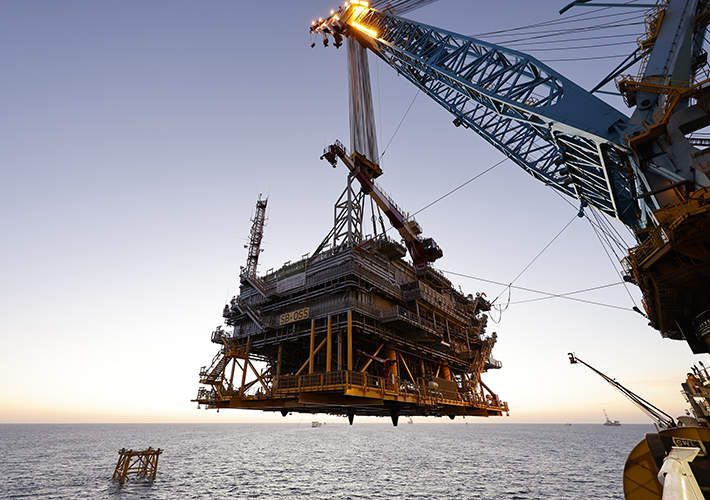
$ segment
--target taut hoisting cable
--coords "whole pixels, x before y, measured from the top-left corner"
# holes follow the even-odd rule
[[[509,33],[541,27],[551,26],[561,24],[570,24],[574,22],[584,21],[610,17],[616,17],[629,14],[625,12],[620,12],[613,14],[607,14],[600,16],[595,16],[595,14],[609,9],[611,7],[603,7],[600,8],[559,19],[541,22],[525,26],[476,34],[471,36],[478,38],[485,36],[504,35]]]
[[[592,27],[583,27],[560,31],[550,34],[539,34],[535,36],[529,35],[525,37],[511,40],[507,40],[500,42],[501,45],[505,44],[506,45],[517,42],[533,40],[533,39],[548,38],[558,36],[565,36],[584,32],[605,30],[615,28],[624,28],[637,25],[643,25],[645,22],[639,21],[640,22],[630,23],[610,24]],[[562,40],[559,42],[568,42],[571,40]]]
[[[589,216],[587,211],[584,212],[584,216],[588,221],[598,239],[610,262],[615,271],[619,272],[608,250],[612,251],[618,262],[621,260],[614,249],[614,246],[624,254],[628,246],[621,236],[611,223],[603,216],[600,217],[596,211],[592,210],[594,221]],[[624,280],[623,284],[626,291],[635,307],[638,307],[628,288],[628,284]],[[560,198],[572,207],[575,208],[569,199],[554,191]]]
[[[630,43],[635,43],[635,41],[627,41],[623,42],[618,42],[602,44],[588,45],[584,46],[568,47],[557,47],[534,49],[528,49],[528,51],[533,52],[543,52],[565,50],[578,50],[605,47],[612,46],[627,45]]]
[[[572,223],[577,217],[576,213],[575,215],[558,233],[532,260],[507,286],[491,303],[491,304],[495,303],[498,298],[508,289],[509,290],[513,283],[518,280],[524,272],[531,267],[534,262],[547,250],[552,244]],[[510,295],[507,303],[509,304],[510,300]]]
[[[413,217],[452,194],[457,191],[474,181],[503,163],[503,162],[509,158],[506,157],[482,172],[450,191],[433,201],[417,211],[412,214]]]
[[[415,216],[451,195],[452,194],[484,175],[503,163],[503,162],[509,158],[506,157],[501,160],[495,164],[466,181],[423,207],[410,215],[411,218]],[[385,232],[385,233],[389,231],[393,227],[389,227]]]
[[[405,112],[404,115],[395,130],[392,136],[382,152],[381,156],[384,156],[386,152],[397,133],[406,118],[421,90],[418,90],[409,106]]]
[[[600,13],[612,7],[605,7],[559,19],[536,23],[516,28],[475,34],[473,37],[490,41],[497,44],[519,49],[531,54],[556,50],[574,50],[597,49],[602,50],[607,47],[629,44],[633,44],[634,40],[629,40],[629,37],[637,38],[639,33],[627,33],[629,27],[644,24],[645,13],[629,14],[628,11],[609,13]],[[574,57],[570,56],[551,59],[539,57],[544,62],[614,59],[622,58],[629,59],[628,53],[622,54],[602,54],[584,57]],[[616,33],[603,36],[591,36],[583,37],[578,35],[594,31],[605,32],[613,29]],[[585,45],[582,41],[604,39],[606,43],[589,43]],[[535,48],[541,44],[548,44],[548,48]],[[549,47],[550,43],[558,46]],[[634,63],[639,59],[632,58]]]
[[[596,60],[613,59],[627,56],[627,54],[617,54],[615,55],[600,56],[588,57],[561,58],[557,59],[544,59],[544,62],[569,62],[585,60]]]
[[[597,225],[594,224],[591,219],[587,215],[587,219],[592,227],[600,243],[612,265],[616,269],[614,261],[606,248],[613,250],[610,240],[616,242],[609,232],[604,230],[604,222],[609,222],[599,218],[595,211],[594,215]],[[624,288],[636,308],[638,307],[625,281],[624,283]],[[611,225],[607,224],[607,229],[612,229]],[[606,241],[606,246],[602,239],[602,235]],[[614,252],[618,262],[619,260],[618,255]],[[620,237],[617,232],[617,236]]]
[[[495,42],[499,44],[506,44],[528,42],[532,39],[548,38],[572,35],[580,32],[599,31],[606,30],[612,28],[626,27],[630,25],[634,25],[639,23],[627,23],[631,21],[644,18],[638,15],[630,16],[600,24],[589,26],[567,27],[562,29],[550,30],[543,30],[524,32],[527,29],[546,26],[543,23],[538,26],[532,25],[528,27],[519,28],[520,32],[514,29],[497,32],[472,35],[475,38],[479,38],[486,37],[486,39],[493,37],[502,37],[514,35],[518,37]],[[560,20],[546,25],[551,25],[554,23],[562,23]],[[613,15],[599,17],[612,17]],[[571,24],[570,21],[565,24]]]
[[[561,294],[557,294],[524,287],[512,285],[571,224],[577,217],[576,213],[574,217],[518,275],[514,280],[509,283],[504,283],[445,270],[439,270],[444,273],[506,287],[508,289],[514,289],[547,295],[547,298],[561,298],[594,305],[628,311],[627,307],[617,306],[568,296],[576,294],[617,285],[622,283],[622,282]],[[426,205],[412,214],[413,216],[417,215],[437,203],[489,172],[503,163],[508,158],[506,157],[440,197]],[[387,232],[393,227],[389,227],[383,232]],[[503,293],[502,291],[496,299]]]
[[[568,40],[543,40],[545,41],[530,42],[525,44],[526,47],[533,45],[543,45],[559,43],[566,43]],[[590,40],[609,40],[608,34],[603,36],[583,37],[575,37],[574,40],[575,42],[579,41]],[[631,37],[634,39],[631,41],[635,42],[639,35],[635,33],[629,33],[625,34],[614,35],[614,39],[617,39],[627,37]],[[538,50],[536,49],[528,49],[531,50]]]

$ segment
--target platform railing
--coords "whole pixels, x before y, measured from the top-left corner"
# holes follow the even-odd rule
[[[292,375],[286,375],[279,377],[275,391],[276,394],[307,392],[323,392],[353,389],[359,389],[368,392],[376,392],[380,397],[391,396],[403,398],[415,398],[424,404],[473,404],[477,406],[485,405],[485,400],[476,394],[462,394],[457,391],[428,388],[426,382],[421,379],[419,384],[403,383],[361,372],[343,370],[331,372],[306,374],[300,376]]]

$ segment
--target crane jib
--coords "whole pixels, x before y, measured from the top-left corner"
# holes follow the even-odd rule
[[[630,151],[622,145],[620,127],[628,120],[626,116],[537,60],[520,52],[378,11],[357,6],[357,16],[352,6],[313,27],[313,33],[328,34],[338,32],[359,41],[452,114],[456,125],[472,129],[530,174],[565,195],[574,198],[635,229],[642,225],[645,211],[636,197],[637,191],[632,173]],[[615,154],[606,154],[614,148]]]

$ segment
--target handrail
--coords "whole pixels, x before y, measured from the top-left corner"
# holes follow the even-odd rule
[[[368,393],[377,392],[380,397],[391,396],[403,399],[416,399],[419,404],[425,404],[437,406],[442,404],[472,406],[508,411],[507,403],[491,397],[486,397],[472,390],[456,391],[429,387],[427,381],[421,379],[416,383],[406,382],[399,380],[393,381],[366,373],[344,370],[329,372],[323,372],[299,375],[283,375],[279,377],[273,395],[288,393],[313,392],[325,392],[337,390],[360,389]]]

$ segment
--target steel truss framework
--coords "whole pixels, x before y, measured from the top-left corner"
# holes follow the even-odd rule
[[[481,295],[464,297],[444,276],[429,268],[426,278],[419,277],[414,267],[401,259],[407,252],[398,243],[381,236],[352,248],[345,241],[338,247],[323,251],[314,259],[306,259],[254,280],[243,280],[240,292],[224,310],[226,328],[217,327],[211,339],[222,347],[210,366],[200,369],[200,382],[203,386],[194,401],[209,408],[236,408],[278,412],[325,413],[348,416],[351,422],[355,415],[389,416],[396,426],[399,416],[495,416],[508,412],[508,407],[481,379],[481,372],[502,366],[490,356],[497,335],[485,335],[487,302]]]
[[[356,39],[455,116],[454,124],[471,128],[533,176],[553,188],[634,228],[640,228],[646,223],[647,201],[636,199],[637,189],[633,179],[633,156],[630,150],[621,146],[619,127],[626,123],[627,117],[537,60],[519,52],[367,8],[356,17],[346,12],[337,18],[333,17],[314,29],[318,33],[340,31]],[[347,23],[366,26],[376,32],[377,36],[367,36]]]
[[[155,479],[157,474],[158,462],[162,450],[150,447],[146,450],[138,451],[124,449],[119,450],[119,458],[113,474],[113,479],[117,479],[122,483],[128,480],[133,476],[140,478]]]

